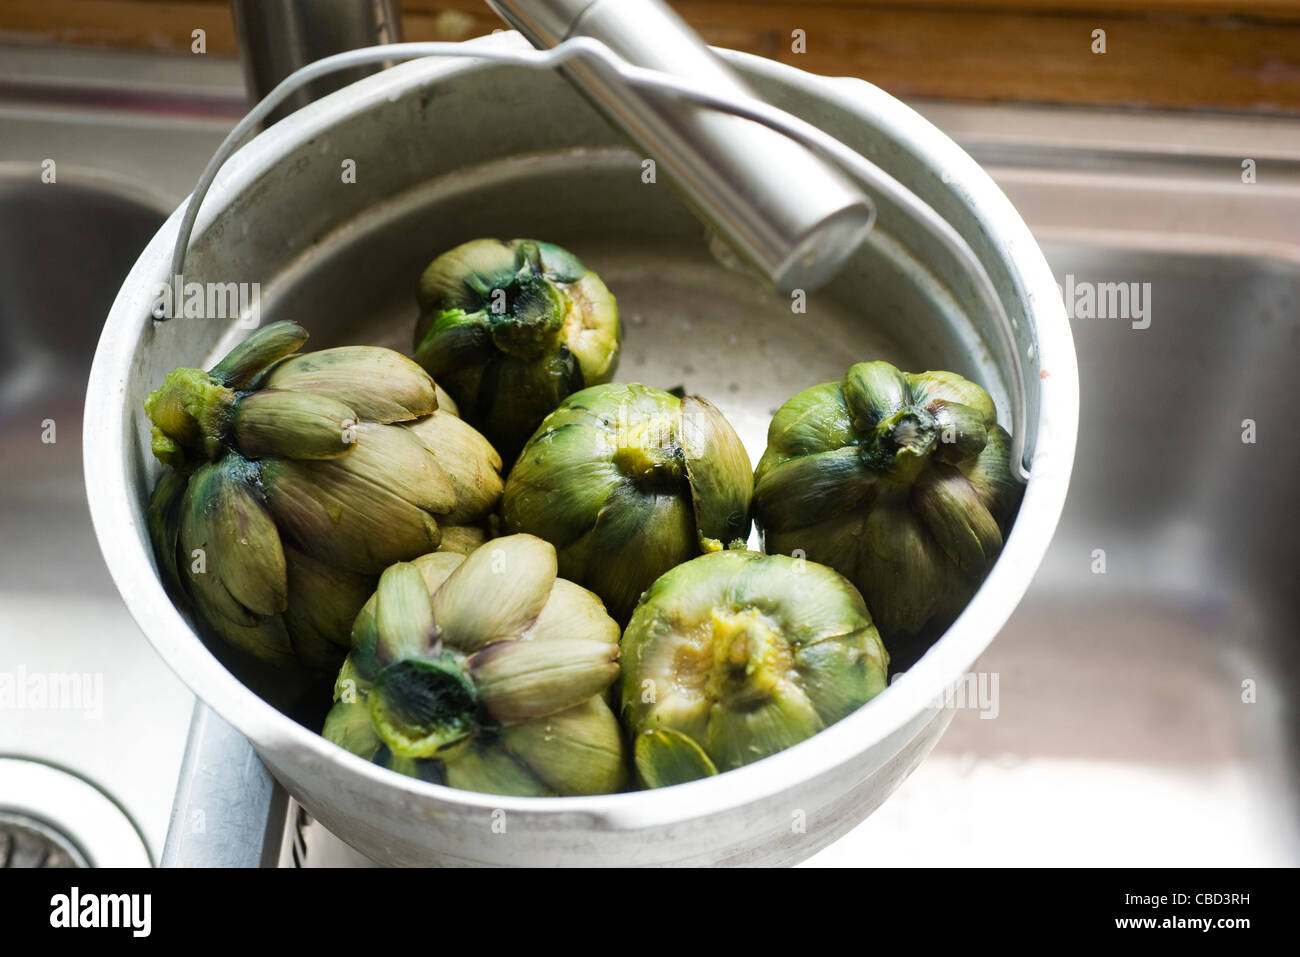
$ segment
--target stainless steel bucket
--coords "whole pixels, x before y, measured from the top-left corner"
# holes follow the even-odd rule
[[[714,258],[705,231],[664,182],[645,182],[642,163],[559,75],[466,60],[417,60],[361,81],[298,112],[253,140],[227,164],[205,201],[186,267],[186,281],[260,284],[260,321],[292,317],[311,330],[313,348],[357,340],[408,349],[418,272],[435,254],[476,235],[537,236],[565,245],[601,274],[618,296],[627,342],[618,378],[669,387],[679,384],[713,399],[736,426],[756,462],[772,411],[799,388],[840,377],[851,362],[882,357],[906,368],[950,368],[985,384],[1009,423],[1013,370],[997,348],[992,320],[943,249],[901,209],[880,199],[875,230],[842,275],[795,313],[790,301]],[[87,486],[94,524],[111,573],[130,610],[161,656],[200,697],[248,737],[275,776],[324,825],[376,861],[398,864],[746,864],[795,862],[833,841],[874,810],[930,751],[951,718],[943,692],[968,671],[1010,615],[1038,567],[1060,515],[1073,459],[1078,419],[1077,368],[1067,319],[1050,270],[1018,214],[972,159],[910,109],[863,81],[817,77],[753,56],[724,53],[764,98],[836,136],[898,179],[948,220],[977,253],[1015,327],[1018,372],[1025,378],[1031,479],[1002,556],[963,616],[897,683],[854,715],[785,752],[725,775],[665,790],[583,798],[522,799],[458,791],[395,775],[334,747],[292,716],[295,703],[250,673],[232,674],[173,605],[157,578],[142,516],[156,474],[141,402],[176,365],[206,365],[247,332],[231,321],[150,318],[182,214],[173,214],[136,263],[108,317],[90,377],[85,424]],[[523,44],[512,34],[466,43],[467,55],[482,43]]]

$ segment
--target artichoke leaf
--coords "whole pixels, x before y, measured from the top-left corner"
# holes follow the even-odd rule
[[[987,443],[973,462],[966,462],[959,466],[984,506],[998,522],[1000,528],[1004,528],[1018,507],[1024,492],[1024,487],[1015,479],[1011,459],[1011,440],[1009,434],[999,426],[993,426],[987,433]]]
[[[875,627],[869,626],[849,633],[826,638],[797,648],[794,656],[801,686],[817,688],[817,693],[811,700],[822,722],[829,725],[842,719],[886,688],[889,657]]]
[[[765,560],[746,563],[732,579],[725,593],[725,600],[730,606],[756,610],[769,620],[794,649],[859,631],[871,623],[870,613],[861,595],[848,579],[825,564],[778,555],[769,555]]]
[[[650,729],[636,736],[634,747],[634,760],[639,781],[644,788],[656,788],[684,783],[717,774],[717,768],[701,747],[690,737],[672,729]]]
[[[570,708],[603,691],[619,673],[618,647],[605,642],[578,638],[558,638],[545,642],[523,641],[500,641],[486,646],[469,658],[466,663],[484,705],[493,718],[506,725],[552,714]]]
[[[517,272],[518,266],[514,245],[495,239],[479,239],[462,244],[436,257],[420,277],[417,299],[422,310],[428,312],[439,304],[472,312],[482,308],[490,290],[505,287]]]
[[[922,522],[906,504],[880,504],[867,511],[862,528],[862,546],[854,579],[858,582],[864,599],[877,625],[888,636],[892,633],[914,633],[924,626],[939,606],[943,590],[948,577],[944,570],[946,558]]]
[[[368,760],[372,760],[383,744],[373,726],[368,705],[363,701],[338,702],[330,709],[321,733],[326,739],[356,755]]]
[[[543,241],[516,239],[511,241],[511,245],[525,252],[528,245],[535,247],[537,257],[545,275],[558,283],[569,284],[579,281],[586,275],[591,275],[581,261],[574,255],[560,246]]]
[[[373,611],[377,636],[376,649],[377,659],[381,666],[408,657],[420,657],[436,650],[438,633],[424,576],[414,564],[402,562],[388,567],[381,575],[376,593],[376,603]]]
[[[307,341],[309,335],[303,327],[293,321],[281,320],[259,328],[247,337],[210,370],[209,375],[224,386],[233,389],[247,389],[260,373],[276,362],[298,351]]]
[[[463,525],[441,526],[441,540],[439,546],[439,552],[457,553],[463,556],[467,555],[491,539],[492,535],[486,527],[490,522],[476,525]]]
[[[941,548],[963,572],[972,577],[983,576],[996,558],[1002,547],[1002,536],[997,524],[979,499],[975,490],[961,472],[954,467],[937,465],[920,480],[914,491],[914,500],[919,514]]]
[[[862,432],[870,431],[882,420],[912,405],[912,396],[909,384],[904,374],[887,361],[855,363],[846,373],[843,383],[844,399],[856,430]]]
[[[577,418],[590,419],[586,410],[569,413],[567,422],[560,414],[567,411],[563,408],[544,423],[512,468],[502,497],[502,518],[507,531],[531,533],[550,541],[558,548],[565,549],[591,530],[598,513],[622,478],[611,459],[610,448],[601,429],[585,427]]]
[[[189,593],[198,612],[214,633],[231,646],[259,660],[278,667],[283,667],[296,663],[296,658],[288,631],[281,615],[275,615],[258,618],[252,616],[240,621],[234,620],[226,614],[225,610],[214,605],[206,596],[211,593],[192,588]]]
[[[716,407],[699,396],[687,396],[681,402],[681,440],[698,534],[703,538],[722,543],[748,538],[750,527],[749,508],[753,490],[752,464],[738,435]]]
[[[184,592],[178,562],[178,547],[181,505],[187,486],[187,476],[182,472],[169,468],[160,477],[151,496],[146,512],[146,523],[162,580],[173,589]]]
[[[413,361],[391,350],[373,346],[343,346],[295,356],[276,365],[265,380],[264,388],[322,395],[344,403],[367,422],[388,423],[406,421],[430,414],[437,409],[436,389],[428,373]]]
[[[982,418],[986,425],[991,426],[996,422],[996,409],[990,395],[978,385],[954,373],[943,371],[928,371],[907,376],[916,403],[928,408],[934,401],[940,400],[966,406],[975,410]]]
[[[452,572],[462,564],[467,553],[461,553],[454,550],[445,550],[441,545],[439,550],[413,559],[411,563],[419,570],[425,581],[427,591],[431,598],[440,589]]]
[[[301,628],[308,629],[340,647],[347,648],[354,621],[375,589],[376,583],[374,576],[355,573],[321,563],[313,557],[290,546],[284,546],[288,587],[288,606],[285,615],[292,635]]]
[[[716,702],[711,711],[704,747],[720,771],[732,770],[776,753],[812,736],[826,727],[804,691],[791,681],[785,680],[778,683],[768,698],[756,707],[731,707],[725,702]]]
[[[315,461],[269,459],[262,464],[263,485],[272,513],[294,545],[326,563],[357,572],[377,574],[390,564],[435,550],[441,538],[434,514],[444,514],[455,505],[455,486],[424,447],[402,427],[365,424],[358,426],[355,451],[338,459]]]
[[[791,459],[767,471],[755,489],[755,508],[764,518],[765,527],[774,533],[801,528],[857,506],[870,494],[875,477],[863,462],[856,447],[846,447]]]
[[[483,793],[530,797],[554,796],[552,792],[523,764],[497,743],[489,743],[476,740],[447,758],[445,766],[446,784],[452,787]]]
[[[572,708],[503,728],[500,733],[501,741],[508,750],[551,790],[560,795],[602,794],[620,791],[626,783],[626,771],[623,758],[621,730],[615,717],[603,700],[597,695]]]
[[[960,464],[978,456],[987,442],[988,431],[984,417],[978,409],[941,399],[935,399],[925,407],[934,418],[939,441],[936,454],[939,459],[952,464]]]
[[[228,455],[217,463],[201,466],[191,477],[181,507],[179,539],[187,565],[187,580],[192,593],[202,593],[207,604],[236,625],[254,626],[254,615],[275,615],[287,606],[287,585],[284,552],[276,528],[250,481],[254,472],[251,466],[236,455]]]
[[[583,583],[603,598],[613,617],[621,622],[627,620],[644,591],[661,575],[698,551],[696,526],[690,507],[678,494],[640,490],[630,480],[614,488],[598,515],[592,533],[591,558]]]
[[[357,422],[357,415],[348,405],[326,396],[285,391],[263,390],[240,399],[233,412],[231,426],[234,440],[244,457],[255,459],[276,455],[297,459],[332,459],[351,451],[353,447],[352,430]]]
[[[874,510],[871,506],[865,506],[827,518],[820,522],[783,532],[769,530],[764,536],[764,547],[768,554],[790,556],[825,565],[835,569],[844,569],[847,576],[858,567],[861,557],[869,546],[866,540],[865,522]]]
[[[405,427],[416,437],[435,458],[452,483],[455,490],[456,505],[444,517],[444,523],[456,525],[491,511],[500,499],[504,484],[500,476],[501,458],[489,442],[477,430],[450,413],[441,410]]]
[[[513,462],[529,437],[535,432],[548,414],[568,395],[582,388],[583,382],[576,360],[566,346],[561,346],[544,356],[523,358],[506,354],[491,363],[485,369],[476,410],[482,430],[506,461]]]
[[[300,616],[292,607],[280,616],[284,624],[296,659],[301,668],[310,673],[324,675],[333,674],[347,652],[329,636],[320,631],[313,622]]]
[[[557,563],[555,548],[541,539],[530,535],[514,535],[492,541],[468,555],[437,590],[432,599],[432,611],[443,641],[453,648],[468,653],[493,643],[518,637],[539,617],[556,581]]]
[[[583,382],[587,386],[608,382],[617,368],[620,349],[620,328],[616,300],[604,283],[592,272],[575,280],[563,280],[569,283],[563,287],[569,307],[564,320],[562,338],[577,359]]]
[[[828,382],[801,391],[780,407],[768,428],[768,446],[777,456],[765,466],[760,461],[759,474],[791,456],[799,456],[835,450],[854,443],[855,434],[841,382]]]
[[[460,309],[449,309],[422,316],[418,324],[414,360],[437,379],[455,376],[459,371],[485,363],[495,355],[491,334],[485,325],[483,312],[466,312]],[[465,386],[474,386],[461,391],[462,400],[471,399],[477,395],[478,375],[465,381]]]
[[[621,633],[617,623],[610,618],[601,599],[592,592],[564,578],[557,578],[547,601],[538,617],[522,636],[525,640],[544,641],[560,638],[580,638],[618,645]]]

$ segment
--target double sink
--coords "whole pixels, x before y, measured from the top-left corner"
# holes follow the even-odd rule
[[[973,688],[935,752],[873,817],[811,861],[823,864],[1300,864],[1296,813],[1300,760],[1294,689],[1300,684],[1299,606],[1293,594],[1300,553],[1293,489],[1300,465],[1289,383],[1300,352],[1300,124],[1277,120],[923,104],[918,107],[990,169],[1040,239],[1071,307],[1082,385],[1081,433],[1072,489],[1053,547],[1026,599],[979,664]],[[151,651],[120,603],[99,555],[85,506],[80,437],[84,384],[102,321],[126,271],[244,108],[238,66],[218,59],[0,48],[0,454],[6,462],[0,492],[0,685],[31,691],[0,700],[0,856],[37,851],[47,863],[160,861],[178,788],[181,809],[167,854],[170,861],[350,862],[349,852],[285,802],[220,721],[200,707]],[[78,787],[108,800],[77,799]]]

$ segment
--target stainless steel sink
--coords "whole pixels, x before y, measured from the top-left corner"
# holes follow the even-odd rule
[[[935,752],[876,814],[809,864],[1300,864],[1300,752],[1294,693],[1300,684],[1299,605],[1291,594],[1300,560],[1299,511],[1290,498],[1300,466],[1288,388],[1300,345],[1300,124],[1284,121],[923,104],[920,108],[989,167],[1041,240],[1062,285],[1076,291],[1107,283],[1149,284],[1149,318],[1075,318],[1084,409],[1071,497],[1053,547],[1026,600],[978,666],[987,696],[962,706]],[[68,766],[120,798],[158,854],[189,724],[190,698],[157,661],[122,610],[99,560],[82,502],[78,456],[81,382],[103,313],[120,277],[167,207],[177,202],[237,109],[240,78],[235,64],[166,64],[137,60],[138,89],[110,110],[24,106],[22,90],[2,87],[0,160],[26,163],[0,179],[0,318],[4,323],[2,399],[6,480],[0,488],[0,516],[6,548],[0,560],[0,671],[90,671],[104,674],[104,719],[97,724],[71,712],[19,711],[0,715],[0,755],[20,753]],[[210,713],[201,711],[180,783],[178,822],[168,851],[173,862],[364,863],[275,791],[243,742]],[[116,177],[40,183],[36,164],[47,155]],[[75,73],[89,90],[126,60],[77,54]],[[41,421],[56,419],[58,443],[41,444]],[[57,72],[23,53],[20,73]],[[195,836],[193,813],[207,808],[207,840]],[[1242,182],[1244,159],[1255,162],[1257,182]],[[170,96],[163,111],[142,90]]]
[[[27,51],[0,51],[0,451],[4,478],[0,489],[0,762],[0,866],[10,859],[50,865],[74,860],[96,865],[144,863],[161,855],[194,698],[157,658],[121,604],[93,535],[85,498],[81,449],[85,383],[104,317],[132,263],[183,193],[170,184],[178,173],[188,179],[198,174],[194,150],[211,151],[227,121],[129,107],[104,85],[50,86],[59,58]]]
[[[0,450],[6,479],[0,487],[0,519],[5,546],[0,553],[0,618],[3,622],[3,670],[9,677],[11,693],[0,728],[0,755],[31,758],[70,769],[126,806],[157,850],[179,761],[191,698],[145,644],[118,598],[91,531],[81,476],[81,421],[85,381],[103,317],[138,250],[163,220],[160,211],[104,187],[69,181],[41,183],[37,167],[28,176],[11,166],[0,178]],[[50,815],[55,802],[42,786],[14,791],[9,780],[0,791],[0,805]],[[75,809],[44,822],[78,847],[96,847],[99,838]],[[116,859],[97,859],[87,850],[92,864],[123,863]]]

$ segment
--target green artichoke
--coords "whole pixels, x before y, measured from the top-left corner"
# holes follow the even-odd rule
[[[435,553],[389,567],[355,621],[352,650],[336,681],[334,705],[321,732],[326,738],[354,753],[400,773],[464,789],[499,794],[534,796],[610,793],[624,787],[626,777],[621,731],[602,695],[617,676],[619,630],[595,595],[557,576],[556,550],[533,536],[517,535],[496,539],[469,554]]]
[[[850,714],[885,688],[889,657],[863,601],[851,583],[828,567],[788,557],[729,550],[700,556],[667,572],[646,591],[621,640],[622,715],[634,738],[635,762],[642,785],[650,787],[679,783],[751,763],[801,741]]]
[[[903,373],[885,361],[852,365],[842,383],[827,383],[804,390],[781,406],[769,428],[768,445],[756,471],[754,514],[769,552],[802,554],[838,570],[857,585],[888,642],[949,625],[975,592],[1002,548],[1003,536],[1019,504],[1022,489],[1011,471],[1009,434],[997,425],[993,402],[982,388],[951,372]]]
[[[360,345],[297,355],[308,334],[293,322],[277,322],[256,331],[209,372],[186,368],[174,369],[144,403],[153,425],[153,453],[169,467],[158,481],[146,514],[160,570],[174,589],[188,595],[205,621],[226,642],[266,662],[333,672],[346,653],[352,622],[385,566],[440,548],[467,550],[484,539],[483,525],[498,503],[502,486],[499,457],[483,436],[457,417],[449,397],[440,409],[437,386],[417,364],[390,350]]]
[[[421,276],[418,297],[421,314],[415,333],[415,360],[450,391],[466,420],[482,430],[509,464],[543,419],[569,394],[612,378],[618,357],[620,331],[616,301],[602,281],[571,254],[556,245],[529,240],[478,239],[461,245],[436,258]]]
[[[705,399],[693,396],[680,399],[667,392],[642,385],[618,383],[591,387],[568,397],[545,421],[528,443],[507,478],[501,515],[506,531],[534,533],[552,543],[559,552],[560,574],[598,593],[618,621],[626,622],[642,592],[666,570],[703,552],[749,536],[752,481],[749,459],[739,438],[720,412]]]

